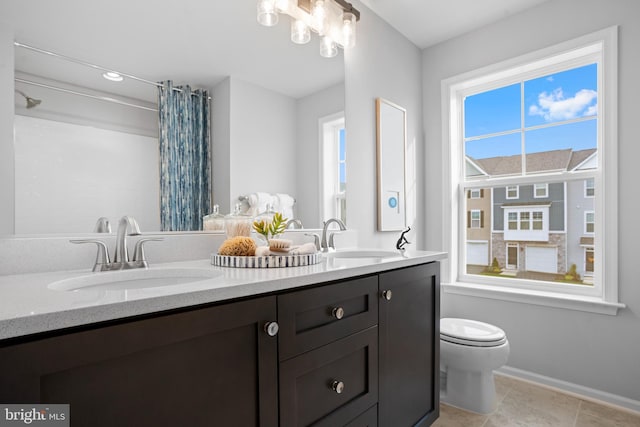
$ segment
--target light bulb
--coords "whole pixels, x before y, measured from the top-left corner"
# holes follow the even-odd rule
[[[324,2],[324,0],[315,0],[312,9],[311,13],[315,29],[320,35],[324,34],[325,26],[326,12]]]
[[[306,23],[301,20],[292,20],[291,25],[291,39],[293,43],[300,44],[305,44],[309,42],[311,37],[309,28]]]
[[[343,48],[351,48],[355,46],[356,40],[356,23],[355,14],[348,12],[343,13],[343,25],[342,29],[343,41]]]
[[[330,37],[326,36],[322,36],[320,42],[320,56],[327,58],[335,57],[338,52],[338,48],[336,42],[331,39]]]
[[[257,19],[259,23],[265,26],[275,26],[278,22],[278,14],[276,8],[275,0],[258,0],[257,7]]]

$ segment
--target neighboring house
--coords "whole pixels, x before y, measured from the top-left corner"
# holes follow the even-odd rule
[[[567,183],[567,255],[568,267],[575,263],[578,272],[583,280],[589,282],[593,276],[594,268],[593,261],[594,257],[595,195],[595,184],[593,179],[572,181]],[[597,153],[595,149],[575,151],[568,169],[572,171],[596,168],[598,160]]]
[[[467,194],[467,264],[489,265],[495,257],[502,269],[518,272],[526,271],[546,273],[565,273],[574,263],[582,277],[593,271],[593,190],[592,181],[578,181],[517,185],[487,189],[482,192],[485,197],[476,199]],[[530,154],[526,156],[527,172],[532,173],[539,171],[556,171],[561,172],[591,168],[597,158],[595,149],[576,151],[565,149]],[[494,177],[521,174],[521,157],[517,155],[480,159],[467,158],[466,171]],[[485,213],[480,215],[480,228],[473,228],[479,211]],[[489,255],[488,260],[484,256],[484,247]],[[486,203],[490,203],[491,208],[487,209]],[[489,232],[488,223],[492,227]]]
[[[491,231],[491,191],[488,189],[476,189],[467,191],[467,218],[466,223],[467,227],[466,236],[467,264],[485,266],[491,263],[490,255]]]

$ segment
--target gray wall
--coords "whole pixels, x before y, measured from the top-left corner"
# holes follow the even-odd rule
[[[440,44],[423,51],[423,71],[424,125],[428,155],[423,157],[427,172],[425,192],[430,203],[425,204],[427,225],[425,238],[429,249],[440,249],[444,246],[442,228],[444,211],[441,204],[449,200],[442,187],[441,80],[555,44],[613,25],[620,25],[619,40],[619,92],[618,96],[619,176],[619,293],[621,301],[627,305],[616,317],[575,311],[442,293],[442,315],[466,317],[497,324],[506,330],[511,344],[510,366],[531,372],[640,401],[640,287],[638,283],[636,213],[640,208],[640,203],[635,186],[637,160],[640,156],[640,147],[637,143],[637,96],[640,92],[640,82],[636,76],[640,65],[637,42],[640,38],[640,2],[633,0],[554,0],[466,35]]]
[[[347,220],[350,227],[358,230],[359,244],[363,246],[393,248],[399,236],[397,232],[377,232],[376,163],[376,139],[375,98],[382,97],[407,109],[407,166],[406,171],[407,187],[407,223],[413,230],[408,236],[414,247],[422,247],[425,229],[422,211],[424,193],[421,188],[424,182],[424,169],[421,164],[424,154],[422,128],[421,65],[421,54],[419,49],[360,2],[354,1],[354,6],[361,11],[361,19],[358,24],[358,41],[355,49],[345,51],[345,86],[347,161]]]
[[[320,165],[321,159],[320,152],[319,119],[340,112],[344,112],[344,84],[341,83],[296,100],[297,121],[296,142],[295,141],[297,186],[296,203],[298,217],[307,228],[318,228],[326,218],[321,218],[322,210],[320,203]]]

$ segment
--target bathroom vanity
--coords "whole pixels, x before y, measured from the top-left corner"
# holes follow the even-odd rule
[[[189,284],[146,289],[137,294],[120,290],[68,291],[68,307],[50,288],[48,274],[0,276],[0,296],[7,297],[10,287],[22,285],[22,296],[38,290],[56,297],[49,311],[0,321],[0,403],[70,403],[72,426],[152,425],[277,426],[428,426],[438,417],[439,391],[439,262],[446,254],[433,252],[418,252],[410,255],[385,258],[327,258],[317,265],[282,269],[237,269],[214,267],[203,261],[176,264],[221,273],[218,277]]]

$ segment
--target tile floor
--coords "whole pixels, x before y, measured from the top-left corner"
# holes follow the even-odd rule
[[[432,427],[640,427],[640,415],[589,401],[530,383],[503,376],[496,375],[496,389],[498,401],[497,409],[489,415],[481,415],[469,412],[444,404],[440,404],[440,418],[434,423]]]

